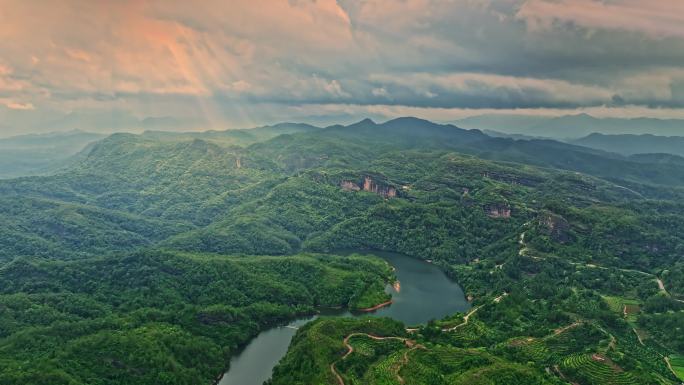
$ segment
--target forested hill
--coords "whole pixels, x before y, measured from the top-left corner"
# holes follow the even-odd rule
[[[116,134],[97,143],[85,158],[65,173],[48,177],[18,179],[0,182],[0,198],[6,202],[2,207],[3,259],[8,260],[18,255],[70,258],[162,245],[201,251],[280,254],[293,252],[323,236],[324,232],[386,204],[380,195],[352,194],[339,187],[347,179],[361,186],[361,178],[371,175],[380,186],[393,186],[409,209],[427,198],[455,202],[470,215],[484,216],[483,205],[506,205],[521,214],[539,203],[500,189],[516,189],[527,194],[550,195],[584,205],[589,195],[585,189],[601,191],[596,201],[639,198],[643,195],[678,196],[679,188],[657,188],[640,182],[653,179],[674,184],[684,171],[668,164],[633,162],[620,156],[549,141],[520,141],[490,138],[478,131],[469,131],[407,117],[381,124],[366,120],[350,126],[319,129],[308,126],[286,125],[255,129],[269,137],[282,128],[285,134],[243,147],[231,141],[235,134],[229,131],[197,134]],[[596,175],[609,174],[618,184],[560,171],[488,162],[485,158],[522,161],[547,167],[557,164],[572,169],[597,169]],[[558,192],[560,185],[568,190]]]
[[[469,220],[499,227],[487,219],[487,208],[509,207],[514,218],[527,219],[554,200],[562,207],[585,207],[591,204],[623,205],[650,197],[674,199],[683,196],[679,180],[684,178],[684,169],[674,164],[643,159],[636,161],[613,154],[550,141],[524,141],[489,137],[478,131],[470,131],[413,118],[403,118],[380,124],[367,120],[348,126],[335,126],[323,129],[291,124],[255,129],[269,140],[238,146],[231,131],[193,134],[115,134],[97,143],[85,158],[59,175],[0,181],[3,246],[0,257],[7,261],[19,255],[72,258],[160,245],[188,250],[264,254],[285,254],[316,245],[346,224],[388,206],[394,209],[386,214],[428,216],[425,208],[459,210],[457,218],[440,218],[441,226],[464,227],[462,215],[469,215]],[[388,202],[379,194],[356,193],[340,186],[346,181],[360,188],[367,176],[377,188],[395,191],[398,198]],[[496,238],[461,236],[462,241],[480,247]],[[431,239],[430,248],[450,253],[452,241],[446,247]],[[504,160],[517,163],[496,163],[488,159]],[[587,172],[580,175],[562,169]],[[286,133],[272,137],[280,129]]]
[[[509,161],[581,172],[629,184],[651,184],[677,186],[684,186],[684,171],[674,165],[639,162],[618,154],[555,141],[538,139],[524,140],[490,137],[477,130],[464,130],[451,125],[441,125],[415,118],[400,118],[379,124],[367,119],[349,126],[333,126],[323,130],[291,136],[282,136],[266,142],[254,145],[253,148],[281,157],[300,154],[306,162],[297,165],[310,166],[318,158],[324,157],[331,152],[336,155],[345,155],[344,148],[348,149],[347,159],[364,159],[369,156],[363,152],[371,150],[371,155],[401,149],[432,149],[449,150],[475,155],[484,159]]]
[[[84,157],[60,174],[0,181],[0,273],[7,284],[0,285],[0,309],[13,309],[0,315],[0,362],[13,369],[0,370],[0,383],[41,383],[38,369],[31,378],[21,377],[22,365],[31,365],[38,356],[53,375],[51,383],[104,383],[163,383],[178,370],[184,374],[175,383],[190,384],[212,377],[234,348],[262,327],[265,313],[288,317],[323,304],[352,306],[359,296],[376,297],[380,282],[389,278],[385,266],[359,257],[351,265],[342,258],[315,256],[341,249],[388,250],[434,261],[454,275],[483,310],[477,312],[479,333],[458,349],[489,347],[517,337],[540,338],[574,322],[589,324],[573,341],[589,333],[591,342],[544,358],[550,367],[600,345],[601,358],[611,355],[609,334],[617,340],[611,360],[640,380],[653,370],[668,382],[672,380],[661,356],[684,352],[683,334],[669,327],[682,319],[678,300],[684,299],[684,264],[681,259],[684,229],[684,168],[656,157],[635,158],[547,140],[512,140],[409,117],[380,124],[367,120],[348,126],[317,127],[287,124],[240,132],[114,134],[96,143]],[[206,343],[223,358],[193,369],[196,350],[180,350],[173,341],[180,338],[198,349],[219,330],[233,333],[224,346]],[[113,378],[105,377],[103,367],[70,366],[75,356],[90,352],[100,343],[118,352],[99,361],[118,368]],[[255,289],[228,302],[229,309],[215,308],[228,300],[215,294],[215,286],[236,290],[228,281],[234,274]],[[299,288],[293,292],[289,284],[268,286],[266,296],[252,272],[278,270],[278,278]],[[638,357],[627,353],[632,328],[648,336],[649,345]],[[111,270],[141,291],[118,292],[117,282],[98,283]],[[637,303],[645,312],[628,319],[608,307]],[[523,356],[507,357],[505,362],[534,377],[545,369],[528,373]],[[322,287],[298,280],[303,269],[311,279],[338,277]],[[483,363],[509,353],[492,349],[476,359]],[[34,335],[51,335],[42,347],[26,344]],[[144,359],[135,355],[137,335],[147,344]],[[264,255],[289,255],[307,253],[278,263]],[[252,309],[246,304],[264,301],[264,308]],[[46,315],[35,329],[36,312]],[[264,266],[248,264],[250,257],[263,262]],[[65,353],[58,353],[64,343],[73,343]],[[579,366],[587,364],[585,356],[575,358]],[[569,368],[561,367],[562,374],[576,376]],[[134,262],[137,270],[131,272],[125,260]],[[428,341],[441,344],[438,334]],[[81,302],[90,310],[79,313]],[[127,324],[125,334],[115,332]]]

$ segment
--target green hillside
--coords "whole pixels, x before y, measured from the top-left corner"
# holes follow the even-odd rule
[[[183,384],[210,383],[224,368],[237,347],[268,326],[326,306],[364,307],[385,296],[380,289],[392,276],[387,265],[373,258],[330,256],[340,250],[385,250],[433,261],[461,284],[477,310],[461,328],[463,314],[436,321],[410,334],[396,321],[321,320],[301,329],[273,379],[274,384],[334,383],[333,362],[346,384],[384,383],[437,384],[676,383],[663,357],[684,355],[681,326],[684,303],[684,221],[684,171],[677,164],[648,158],[636,159],[553,141],[505,139],[411,118],[379,124],[366,120],[350,126],[315,127],[291,124],[232,132],[116,134],[102,140],[67,169],[57,175],[0,180],[0,383],[15,384]],[[359,353],[341,361],[345,337],[355,333],[378,334],[392,339],[351,338]]]
[[[186,384],[209,383],[224,370],[230,356],[238,346],[254,336],[264,327],[280,323],[298,314],[310,313],[317,306],[353,306],[349,300],[389,279],[389,267],[379,260],[357,257],[333,257],[310,255],[298,255],[286,257],[236,257],[151,251],[120,255],[116,257],[66,262],[18,259],[0,268],[0,363],[0,383],[5,384],[154,384],[165,383]]]

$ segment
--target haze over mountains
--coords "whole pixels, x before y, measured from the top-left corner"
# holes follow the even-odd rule
[[[44,134],[32,134],[0,139],[0,179],[28,175],[36,175],[55,171],[67,164],[70,159],[83,150],[90,144],[105,137],[106,135],[75,130],[67,132]]]
[[[515,140],[410,117],[379,123],[369,120],[323,128],[289,123],[252,129],[180,133],[151,131],[140,134],[116,133],[86,145],[68,165],[49,175],[0,180],[0,336],[0,383],[14,385],[90,383],[94,377],[103,385],[176,383],[184,385],[211,384],[243,346],[264,330],[326,307],[364,309],[389,301],[383,285],[392,280],[390,266],[371,256],[333,256],[336,250],[386,250],[432,261],[460,283],[473,305],[469,327],[458,328],[462,313],[420,327],[410,336],[397,320],[351,323],[334,317],[301,329],[273,378],[273,385],[332,384],[331,363],[338,361],[345,336],[361,332],[415,339],[428,350],[415,349],[402,374],[413,384],[426,385],[451,373],[468,373],[488,381],[507,377],[506,384],[560,384],[562,377],[544,369],[557,364],[564,376],[596,378],[587,384],[677,384],[661,355],[684,352],[684,341],[673,326],[681,321],[684,293],[684,266],[681,262],[684,169],[675,156],[649,155],[628,156],[548,139]],[[623,300],[644,305],[638,321],[624,320]],[[519,350],[518,340],[539,345],[536,361]],[[59,141],[52,136],[12,139],[37,146]],[[403,344],[382,347],[383,356],[403,356]],[[364,371],[340,364],[337,368],[347,380]],[[648,330],[650,339],[640,346],[632,327]],[[430,372],[410,365],[419,363],[419,355],[427,354]],[[375,357],[363,355],[348,363],[374,364]],[[478,364],[452,367],[465,354]],[[666,293],[659,291],[655,276],[662,277]],[[478,384],[466,376],[454,384]],[[598,363],[609,356],[619,367]],[[357,382],[364,385],[382,383],[372,379]],[[378,368],[392,367],[380,360]]]
[[[3,181],[0,185],[0,194],[34,202],[35,198],[47,199],[45,211],[55,210],[53,215],[36,234],[41,236],[28,241],[19,227],[9,229],[15,241],[5,243],[6,250],[54,255],[76,255],[121,247],[123,251],[135,245],[162,242],[175,247],[227,252],[243,250],[294,251],[303,239],[300,231],[286,231],[276,218],[243,222],[256,207],[246,205],[223,222],[226,208],[254,199],[291,176],[317,169],[337,170],[338,176],[320,176],[325,180],[330,178],[353,181],[365,173],[375,179],[373,183],[397,188],[405,183],[399,180],[392,182],[368,168],[369,162],[384,157],[411,156],[410,167],[426,168],[416,150],[430,157],[452,152],[486,161],[514,162],[528,166],[577,172],[602,179],[614,194],[631,198],[677,198],[684,183],[684,171],[677,159],[643,156],[637,158],[546,139],[521,140],[491,137],[477,130],[467,130],[414,118],[400,118],[381,123],[367,119],[351,125],[322,128],[301,124],[283,124],[252,129],[189,133],[147,132],[139,135],[124,133],[112,135],[92,144],[66,167],[50,176]],[[104,242],[70,249],[69,242],[80,242],[81,236],[66,236],[75,231],[108,233]],[[54,221],[72,209],[80,213],[73,229],[64,228]],[[272,228],[276,240],[243,238],[259,228]],[[42,144],[50,141],[50,137],[30,137],[13,140]],[[22,223],[33,216],[9,210],[8,216]],[[535,184],[543,181],[515,177],[515,184]],[[222,243],[227,230],[232,234],[231,248]],[[37,249],[25,249],[40,238],[45,246]],[[504,192],[493,192],[499,203],[506,200]],[[92,136],[75,132],[72,139]]]
[[[582,138],[571,141],[571,143],[579,145],[627,155],[650,153],[674,154],[675,155],[684,156],[684,137],[680,136],[659,136],[648,134],[637,135],[623,134],[609,135],[594,133]]]
[[[194,138],[213,141],[227,145],[248,145],[273,138],[280,135],[310,132],[320,136],[322,140],[328,140],[329,135],[355,135],[360,133],[377,141],[379,146],[383,145],[383,134],[407,138],[407,149],[418,138],[432,142],[439,147],[457,148],[461,151],[475,153],[489,158],[544,163],[565,168],[573,168],[586,172],[591,162],[583,158],[575,166],[566,165],[565,153],[578,153],[584,156],[595,156],[605,159],[645,163],[653,162],[678,164],[682,161],[674,157],[644,157],[629,159],[619,157],[640,154],[666,154],[684,156],[684,137],[677,136],[669,137],[647,134],[628,134],[648,130],[668,134],[682,133],[684,120],[634,119],[599,119],[586,115],[565,116],[559,118],[485,115],[458,121],[455,125],[442,125],[415,118],[397,118],[378,125],[369,118],[347,126],[335,125],[325,128],[299,123],[285,123],[248,129],[178,132],[149,130],[142,133],[142,137],[162,141],[174,141]],[[87,146],[106,135],[79,131],[71,131],[64,133],[27,135],[0,139],[0,178],[44,174],[58,170],[67,163],[87,154]],[[533,156],[530,155],[537,146],[542,149]],[[564,150],[558,154],[552,154],[552,148]]]
[[[556,117],[521,115],[507,115],[492,114],[488,115],[480,115],[454,121],[456,125],[463,128],[487,130],[508,134],[517,134],[535,137],[541,137],[559,139],[578,139],[593,133],[610,134],[648,134],[660,136],[684,136],[684,120],[678,119],[630,118],[597,118],[587,114],[568,115]]]
[[[0,0],[0,385],[684,385],[684,0],[181,0],[53,1]]]

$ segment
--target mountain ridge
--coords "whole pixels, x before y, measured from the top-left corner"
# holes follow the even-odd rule
[[[531,136],[538,136],[564,140],[571,140],[580,138],[595,132],[606,134],[643,134],[650,133],[655,135],[676,136],[684,136],[684,119],[634,118],[599,118],[583,113],[584,114],[567,115],[551,117],[547,116],[521,115],[506,115],[484,114],[457,120],[453,122],[464,127],[501,132],[507,134],[519,134]]]
[[[585,137],[571,141],[571,143],[593,148],[629,155],[651,153],[666,153],[675,155],[684,156],[684,136],[662,136],[650,134],[628,134],[610,135],[598,133],[593,133]]]

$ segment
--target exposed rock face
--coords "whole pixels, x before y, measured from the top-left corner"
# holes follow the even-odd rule
[[[341,186],[344,190],[351,191],[358,191],[361,189],[356,183],[349,181],[345,181],[347,180],[340,182],[340,188]]]
[[[508,205],[504,204],[492,204],[484,206],[484,210],[487,215],[492,218],[511,218],[511,209]]]
[[[396,188],[391,186],[383,185],[376,183],[371,177],[367,176],[363,178],[363,183],[360,185],[354,182],[348,180],[344,180],[340,183],[340,187],[345,190],[350,191],[359,191],[361,190],[374,193],[382,196],[386,198],[393,198],[397,196],[397,192]]]
[[[389,186],[385,186],[379,185],[373,181],[371,177],[367,176],[364,178],[363,189],[365,191],[373,192],[386,198],[391,198],[396,197],[397,193],[396,188]]]
[[[561,243],[566,243],[571,240],[569,235],[570,225],[566,219],[559,215],[549,212],[545,212],[540,215],[539,222],[542,227],[547,231],[552,240]]]

